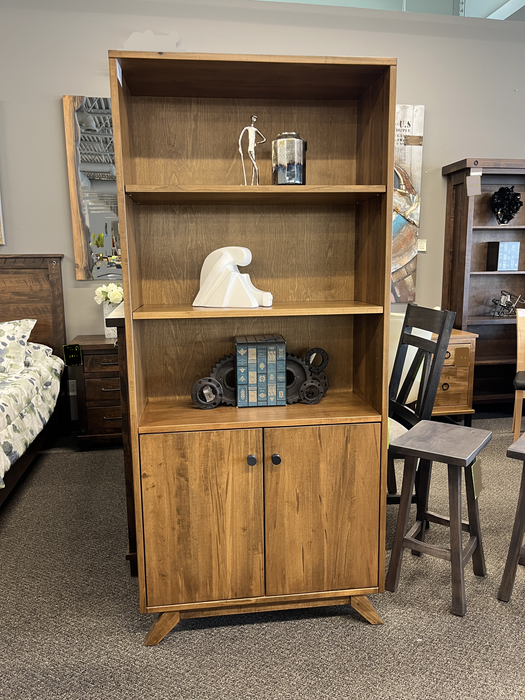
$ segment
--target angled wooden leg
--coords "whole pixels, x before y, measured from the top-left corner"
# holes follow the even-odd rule
[[[478,501],[475,495],[472,471],[472,465],[465,468],[465,475],[468,515],[470,535],[477,538],[477,545],[472,555],[473,571],[476,576],[486,576],[486,567],[483,548],[479,515]]]
[[[428,510],[428,504],[432,467],[432,461],[420,459],[416,474],[416,481],[417,509],[416,520],[421,522],[421,527],[416,536],[416,539],[424,542],[427,525],[426,514]],[[412,549],[412,554],[416,556],[421,556],[421,552]]]
[[[463,616],[466,611],[465,589],[462,544],[461,489],[461,476],[462,468],[448,464],[448,471],[450,534],[451,573],[452,587],[452,613],[459,616]]]
[[[391,556],[385,584],[386,589],[395,592],[398,585],[400,574],[403,552],[403,541],[407,528],[415,479],[416,469],[418,461],[418,457],[406,457],[405,460],[402,487],[398,515]]]
[[[511,539],[505,567],[501,583],[498,594],[498,599],[507,602],[510,600],[514,584],[518,564],[523,557],[522,552],[522,546],[525,527],[525,462],[524,464],[516,514]]]
[[[395,471],[395,464],[393,456],[388,456],[387,467],[387,489],[388,493],[392,495],[397,493],[397,487]]]
[[[166,612],[159,615],[149,632],[144,643],[147,646],[151,646],[156,645],[177,625],[180,620],[180,614],[177,612]]]
[[[367,596],[352,596],[350,601],[351,607],[355,610],[371,624],[383,624],[383,622]]]
[[[514,436],[514,441],[518,440],[520,433],[521,429],[522,407],[524,395],[525,392],[522,390],[515,390],[515,398],[512,429]]]

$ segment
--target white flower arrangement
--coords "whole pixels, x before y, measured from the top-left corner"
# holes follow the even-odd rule
[[[95,295],[94,299],[99,305],[106,301],[114,304],[118,304],[122,302],[124,298],[123,287],[114,283],[100,286],[95,291]]]

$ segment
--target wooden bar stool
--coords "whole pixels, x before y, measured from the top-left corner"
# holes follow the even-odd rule
[[[498,594],[498,599],[507,602],[511,599],[518,564],[525,565],[525,545],[524,541],[525,523],[525,432],[518,440],[511,445],[507,451],[507,457],[519,460],[523,462],[523,469],[516,513],[507,559],[501,583]]]
[[[464,567],[472,556],[474,574],[485,577],[486,571],[479,519],[478,503],[475,494],[471,467],[479,453],[492,438],[490,431],[423,420],[391,444],[389,450],[394,455],[405,459],[401,496],[393,547],[386,582],[386,590],[396,591],[399,581],[403,552],[406,547],[417,553],[425,553],[451,562],[452,594],[452,614],[463,616],[466,611]],[[432,464],[433,461],[445,463],[448,470],[449,518],[428,511],[428,503]],[[450,549],[424,543],[424,539],[427,521],[450,527]],[[418,461],[420,482],[418,487],[416,522],[408,532],[409,514]],[[465,474],[468,514],[468,522],[462,521],[461,512],[461,482],[463,469]],[[466,546],[462,548],[462,531],[470,532],[470,538]]]

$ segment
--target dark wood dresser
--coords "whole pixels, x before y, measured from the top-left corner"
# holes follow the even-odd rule
[[[116,339],[106,338],[102,335],[78,335],[69,344],[80,345],[82,352],[83,364],[69,369],[76,381],[79,428],[79,445],[84,449],[92,447],[122,444],[121,376],[119,369],[119,360]]]

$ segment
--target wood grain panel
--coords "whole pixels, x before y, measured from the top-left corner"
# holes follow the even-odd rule
[[[332,426],[272,429],[264,429],[265,453],[266,541],[266,595],[364,587],[378,585],[379,489],[379,424],[355,426]],[[272,464],[271,456],[278,453],[282,461],[278,466]]]
[[[240,245],[250,248],[253,262],[242,269],[259,289],[270,291],[277,302],[354,299],[354,207],[335,206],[237,207],[211,206],[141,207],[134,217],[142,282],[142,294],[145,304],[192,303],[198,292],[202,265],[209,252],[227,245]]]
[[[141,440],[142,482],[146,560],[147,598],[148,606],[182,603],[195,601],[231,599],[264,595],[263,551],[262,430],[251,430],[142,436]],[[246,460],[250,453],[257,457],[257,465],[249,466]]]
[[[189,397],[193,384],[199,379],[209,375],[212,368],[223,356],[234,352],[234,339],[236,335],[258,335],[281,334],[288,342],[287,351],[302,358],[310,348],[321,347],[326,350],[330,359],[326,372],[334,389],[351,389],[353,380],[352,371],[352,330],[355,320],[352,316],[309,317],[241,318],[164,321],[149,321],[135,322],[135,332],[143,337],[143,372],[147,380],[148,399],[154,400],[172,397]]]
[[[0,321],[6,321],[27,318],[37,318],[37,323],[31,332],[30,341],[47,345],[52,348],[55,354],[62,357],[62,346],[66,343],[61,266],[63,255],[10,255],[0,256]]]
[[[242,129],[250,123],[251,114],[258,115],[257,126],[267,139],[265,143],[258,146],[256,152],[261,185],[271,185],[271,143],[282,131],[296,131],[308,142],[307,161],[307,185],[322,185],[381,184],[381,181],[356,183],[356,105],[353,101],[265,100],[236,100],[201,98],[189,99],[147,98],[139,97],[129,100],[129,119],[131,143],[136,177],[134,185],[188,186],[243,185],[243,171],[237,143]]]
[[[148,403],[140,422],[140,430],[142,434],[203,430],[210,430],[308,425],[329,425],[343,423],[364,423],[377,422],[380,418],[380,414],[364,401],[350,391],[335,391],[331,389],[319,404],[311,405],[300,403],[277,407],[260,407],[242,408],[222,406],[210,411],[198,409],[189,398],[157,400]]]

